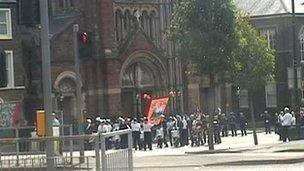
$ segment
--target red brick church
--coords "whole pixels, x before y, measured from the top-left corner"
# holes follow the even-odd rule
[[[113,118],[119,115],[130,116],[143,115],[147,107],[147,98],[154,97],[170,96],[168,110],[170,114],[183,113],[187,114],[200,110],[204,112],[212,111],[216,107],[221,107],[222,111],[227,113],[239,107],[247,111],[248,98],[245,91],[239,91],[237,100],[237,90],[228,83],[217,87],[215,95],[211,93],[208,77],[191,77],[191,67],[177,57],[178,45],[166,39],[166,31],[170,24],[171,16],[178,0],[50,0],[49,6],[50,16],[50,28],[53,105],[54,111],[63,113],[64,123],[73,123],[76,119],[76,79],[73,47],[73,25],[78,24],[80,29],[91,33],[92,47],[92,55],[86,60],[82,60],[80,69],[82,82],[82,111],[87,111],[85,115],[90,116],[98,115],[109,118]],[[1,57],[7,52],[6,58],[10,65],[3,72],[7,77],[0,89],[0,96],[3,101],[20,101],[24,104],[23,115],[26,120],[33,121],[35,109],[41,109],[43,105],[40,45],[40,29],[39,22],[35,21],[37,10],[37,0],[20,1],[16,0],[0,0],[0,12],[5,13],[7,26],[8,35],[0,35]],[[253,23],[257,23],[257,27],[263,27],[268,25],[268,17],[279,15],[289,16],[289,12],[279,11],[275,9],[270,11],[262,11],[257,9],[264,9],[262,2],[250,3],[246,1],[240,0],[235,2],[251,15]],[[262,88],[256,100],[259,110],[263,110],[267,100],[272,100],[272,107],[286,106],[286,101],[277,101],[276,89],[271,89],[272,94],[267,94],[266,89]],[[274,0],[275,4],[267,3],[274,8],[281,7],[280,2]],[[285,89],[287,82],[284,76],[279,85]],[[251,5],[260,13],[250,13]],[[269,41],[272,41],[275,36],[269,36]],[[285,66],[280,69],[285,72]],[[278,25],[274,19],[274,25]],[[264,32],[269,34],[275,32]]]

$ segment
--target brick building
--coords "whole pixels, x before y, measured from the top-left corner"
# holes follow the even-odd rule
[[[23,65],[27,62],[23,58],[23,51],[21,38],[22,32],[22,28],[17,21],[18,21],[18,10],[16,0],[1,0],[0,3],[0,103],[9,102],[8,105],[15,104],[21,102],[24,97],[25,92],[26,78],[27,80],[26,70]],[[5,126],[11,126],[11,122],[7,119],[11,114],[11,110],[5,110],[1,105],[0,109],[0,113],[1,117],[0,122],[0,127]]]
[[[257,29],[260,35],[264,35],[268,42],[269,47],[275,48],[275,54],[276,58],[275,65],[275,82],[271,83],[264,87],[262,87],[255,93],[254,102],[254,106],[256,113],[260,113],[266,109],[272,112],[277,112],[283,109],[284,106],[288,106],[292,107],[293,100],[292,99],[292,91],[294,87],[294,78],[292,66],[294,61],[293,48],[292,5],[290,0],[267,0],[263,1],[255,0],[251,1],[239,0],[235,0],[236,5],[249,15],[252,23]],[[295,45],[294,43],[295,49],[296,63],[299,64],[303,62],[303,44],[304,8],[301,0],[295,0]],[[298,104],[303,98],[302,70],[300,65],[297,65],[299,69],[298,74]],[[248,95],[246,91],[241,91],[240,96],[240,107],[244,110],[248,110]],[[299,110],[298,108],[293,110]]]
[[[167,40],[165,36],[165,32],[169,25],[172,12],[178,0],[91,0],[89,4],[87,0],[50,0],[50,27],[53,103],[54,111],[62,112],[65,124],[77,122],[76,105],[76,79],[74,57],[73,32],[73,25],[78,24],[80,29],[92,33],[93,53],[89,59],[81,61],[82,95],[83,109],[87,110],[87,116],[101,115],[103,117],[115,118],[119,115],[131,116],[142,115],[145,111],[147,104],[145,97],[149,96],[156,97],[171,95],[168,111],[172,113],[190,113],[200,109],[205,112],[212,111],[216,107],[221,107],[223,112],[235,111],[239,107],[246,112],[248,105],[248,99],[246,90],[237,91],[232,85],[226,84],[216,87],[216,94],[211,93],[208,77],[193,77],[181,59],[176,58],[177,45]],[[34,110],[42,108],[42,90],[41,61],[39,35],[39,23],[28,19],[34,17],[24,17],[36,13],[35,3],[26,4],[22,9],[28,9],[27,13],[17,14],[17,4],[21,1],[5,0],[0,1],[0,12],[7,16],[7,11],[10,11],[12,36],[4,37],[0,36],[0,44],[2,51],[13,52],[13,65],[15,69],[7,72],[7,76],[14,77],[13,85],[8,79],[7,85],[0,88],[0,96],[6,101],[19,100],[24,102],[24,117],[32,123],[34,120]],[[289,1],[277,0],[255,1],[235,0],[236,5],[249,14],[252,22],[262,34],[266,36],[270,46],[276,48],[276,83],[260,88],[254,99],[256,112],[261,112],[266,108],[274,111],[291,103],[288,86],[288,75],[287,69],[291,64],[292,27]],[[297,0],[296,26],[297,44],[297,55],[302,57],[303,47],[303,12]],[[0,33],[4,22],[0,21]]]

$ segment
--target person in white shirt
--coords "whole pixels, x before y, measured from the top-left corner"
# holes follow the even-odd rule
[[[151,129],[153,126],[152,124],[148,123],[148,119],[146,118],[145,117],[143,125],[144,139],[144,150],[146,150],[148,144],[149,151],[150,150],[152,150],[152,140]]]
[[[288,141],[289,139],[289,129],[292,124],[293,117],[292,116],[289,112],[289,108],[285,107],[284,109],[284,113],[286,113],[282,116],[280,116],[280,118],[282,122],[282,136],[283,142],[286,142],[288,137]]]
[[[136,151],[137,149],[138,148],[140,143],[139,144],[140,138],[140,133],[141,125],[138,123],[136,118],[134,118],[131,123],[132,134],[133,140],[133,149],[134,147]]]

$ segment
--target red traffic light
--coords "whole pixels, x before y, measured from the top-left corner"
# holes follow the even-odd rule
[[[81,32],[80,35],[80,42],[84,44],[87,44],[89,42],[89,38],[88,33],[84,32]]]

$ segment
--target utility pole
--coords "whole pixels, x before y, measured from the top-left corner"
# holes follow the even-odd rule
[[[45,122],[46,126],[46,136],[51,137],[53,136],[52,123],[53,118],[52,117],[52,95],[51,90],[52,92],[51,81],[51,72],[50,51],[49,29],[48,1],[49,0],[40,0],[40,6],[41,28],[41,49],[42,63],[43,95],[44,103],[44,107],[46,118]],[[47,171],[51,171],[55,170],[54,155],[54,141],[47,141],[46,143],[46,147],[47,167]]]
[[[78,118],[78,133],[81,135],[85,134],[84,133],[83,126],[83,122],[82,105],[81,84],[82,85],[81,81],[80,70],[79,50],[78,40],[79,38],[78,36],[79,28],[78,24],[74,24],[76,25],[73,25],[73,38],[74,50],[74,54],[76,78],[76,114]],[[85,140],[81,139],[79,141],[80,158],[81,162],[84,162],[84,141]]]
[[[295,1],[293,0],[291,0],[292,12],[292,56],[293,61],[292,65],[294,72],[294,88],[292,94],[293,94],[292,99],[293,110],[296,111],[298,110],[299,104],[298,84],[298,77],[297,68],[299,61],[297,57],[296,50],[296,31],[295,14]]]

